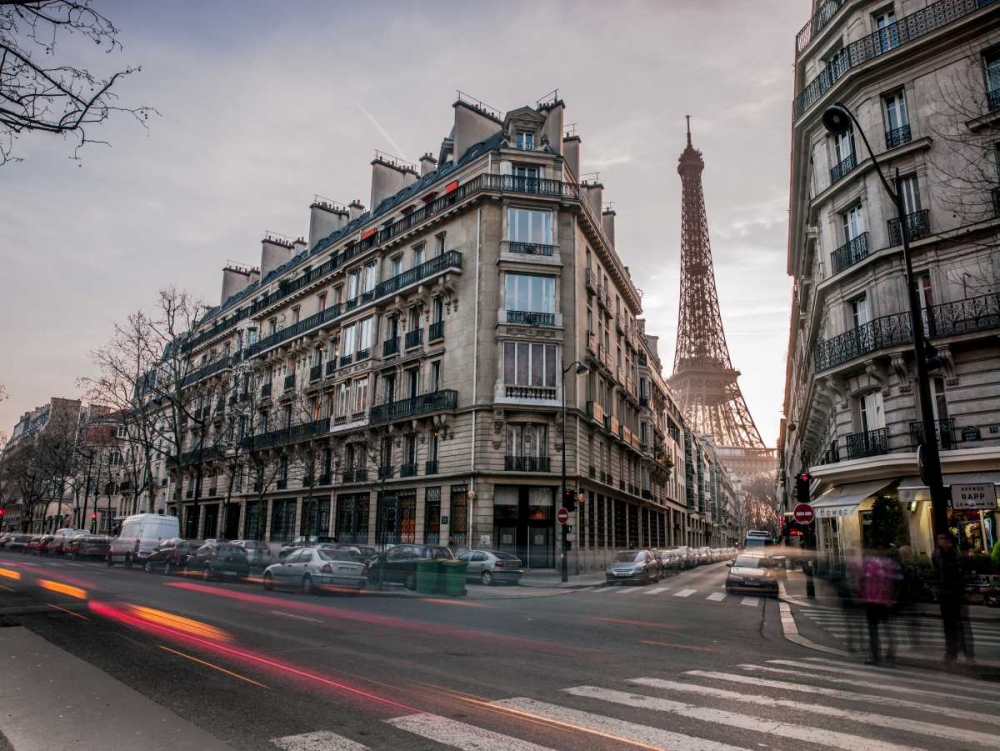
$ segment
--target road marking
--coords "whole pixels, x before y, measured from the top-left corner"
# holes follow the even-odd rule
[[[909,671],[898,671],[894,669],[880,668],[865,668],[859,665],[838,663],[828,664],[790,660],[770,660],[767,664],[772,664],[851,676],[855,676],[863,678],[883,678],[890,679],[895,683],[915,683],[919,686],[925,686],[931,681],[938,683],[947,683],[956,690],[963,690],[982,693],[982,686],[971,682],[957,682],[944,677],[940,679],[935,675]],[[908,675],[912,677],[901,677]]]
[[[747,596],[741,600],[741,604],[745,606],[755,607],[759,605],[760,599],[759,597]]]
[[[638,707],[711,723],[772,735],[808,743],[850,750],[863,749],[870,751],[899,751],[913,747],[878,741],[873,739],[823,728],[799,725],[798,721],[783,722],[707,707],[702,707],[681,702],[598,687],[583,686],[563,690],[573,695],[600,700],[631,707]]]
[[[487,749],[501,751],[552,751],[546,747],[433,714],[423,713],[394,718],[386,721],[389,725],[438,743],[462,749]]]
[[[722,601],[727,597],[726,593],[722,592],[715,592],[711,594],[705,599],[712,601],[718,602]]]
[[[63,565],[71,567],[85,567],[85,564],[76,563],[72,562],[65,562]]]
[[[631,594],[642,590],[638,589],[640,588],[630,587],[623,585],[621,589],[616,593],[620,595],[627,594]]]
[[[300,734],[271,739],[271,743],[284,751],[369,751],[368,747],[328,731],[316,731]]]
[[[52,603],[47,603],[49,607],[58,610],[75,617],[82,619],[86,621],[92,620],[88,617]]]
[[[937,672],[892,668],[890,676],[912,676],[920,679],[924,682],[947,683],[965,686],[973,690],[981,692],[983,686],[981,681],[974,681],[951,676],[943,676]],[[862,672],[880,675],[887,675],[884,669],[851,664],[851,666]],[[836,661],[817,658],[806,658],[806,662],[834,665],[843,664]]]
[[[685,649],[689,650],[716,653],[720,652],[719,649],[689,645],[685,645],[651,640],[640,640],[640,643],[648,645],[661,646],[670,648]]]
[[[649,589],[644,592],[644,594],[651,595],[661,593],[670,589],[670,587],[654,587],[656,588]]]
[[[308,621],[316,623],[322,623],[321,620],[298,615],[293,614],[289,613],[283,611],[271,610],[271,613],[295,619],[300,620]]]
[[[657,728],[525,698],[513,698],[490,703],[490,706],[511,710],[527,719],[543,719],[561,724],[570,729],[582,730],[596,734],[608,739],[640,744],[652,749],[670,748],[674,751],[741,751],[739,747],[685,735]]]
[[[267,689],[267,686],[242,675],[226,669],[212,663],[200,659],[191,655],[186,654],[162,645],[158,645],[160,649],[172,653],[221,672],[230,676],[262,688]]]
[[[674,597],[688,597],[698,591],[694,589],[684,589],[674,593]]]
[[[0,590],[6,591],[11,593],[15,593],[15,589],[2,585],[0,585]]]
[[[1000,716],[991,716],[981,712],[956,709],[935,704],[929,704],[875,694],[866,694],[792,682],[780,681],[729,673],[696,670],[685,673],[692,676],[761,688],[771,688],[809,694],[842,700],[860,702],[891,707],[907,708],[929,713],[940,714],[955,718],[1000,725]],[[773,669],[776,673],[785,673],[798,677],[802,674],[790,670],[786,671]],[[947,695],[938,693],[939,698]]]
[[[936,634],[919,634],[915,640],[910,638],[908,634],[897,631],[894,636],[896,642],[910,644],[924,644],[940,646],[945,643],[943,636]],[[977,633],[973,633],[975,645],[992,646],[1000,646],[1000,638],[986,638]],[[826,628],[825,631],[830,635],[845,639],[852,634],[844,629],[838,629]]]
[[[785,708],[797,711],[799,716],[812,714],[836,718],[843,721],[860,723],[949,739],[965,743],[972,743],[1000,749],[1000,737],[993,733],[985,733],[899,717],[894,717],[874,713],[840,709],[819,704],[813,704],[758,694],[746,694],[734,691],[652,678],[629,679],[628,683],[659,689],[697,694],[734,702],[748,703],[773,708]]]

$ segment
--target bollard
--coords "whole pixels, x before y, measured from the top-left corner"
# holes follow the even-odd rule
[[[807,599],[815,599],[815,589],[813,577],[813,561],[810,559],[805,562],[806,590]]]

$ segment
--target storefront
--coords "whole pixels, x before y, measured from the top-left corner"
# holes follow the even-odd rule
[[[835,486],[811,503],[815,516],[817,546],[822,563],[828,567],[837,566],[846,558],[860,554],[864,543],[863,523],[871,518],[862,516],[870,513],[878,494],[886,492],[896,481],[884,479],[861,483],[851,483]]]
[[[976,473],[947,473],[943,475],[943,483],[951,498],[948,514],[949,530],[956,540],[960,551],[969,554],[989,554],[998,541],[998,486],[1000,482],[1000,472],[980,472]],[[918,477],[911,477],[901,481],[899,489],[900,501],[926,521],[921,530],[931,545],[933,540],[930,505],[930,491]]]
[[[556,491],[554,487],[511,486],[495,485],[494,490],[494,523],[493,534],[496,549],[518,556],[526,568],[551,568],[555,566],[555,523],[554,512]]]

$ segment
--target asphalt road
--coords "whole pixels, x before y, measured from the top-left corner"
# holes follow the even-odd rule
[[[695,748],[941,748],[967,748],[1000,747],[1000,705],[993,686],[949,677],[934,697],[913,689],[934,683],[918,670],[893,672],[833,661],[783,640],[776,601],[724,594],[722,563],[682,573],[654,586],[579,590],[539,597],[458,600],[340,594],[316,596],[265,591],[256,584],[207,582],[100,565],[0,553],[0,566],[21,573],[20,579],[0,579],[0,614],[85,660],[237,749],[348,749],[447,748],[514,749]],[[41,579],[57,583],[55,589],[41,589]],[[930,716],[923,704],[942,708]]]

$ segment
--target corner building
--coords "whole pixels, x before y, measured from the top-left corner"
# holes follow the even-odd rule
[[[181,515],[186,536],[263,537],[273,542],[313,533],[368,544],[415,542],[489,547],[515,553],[532,569],[556,566],[562,442],[566,442],[567,485],[584,499],[574,518],[573,560],[578,569],[602,566],[612,548],[693,543],[684,491],[675,469],[683,464],[683,427],[665,411],[670,397],[661,373],[655,338],[645,334],[640,294],[615,249],[615,212],[604,208],[602,183],[580,175],[581,138],[563,128],[564,103],[556,97],[503,114],[461,95],[454,105],[454,126],[437,151],[413,166],[379,153],[372,162],[371,210],[356,201],[345,207],[319,198],[312,204],[309,239],[264,238],[260,268],[224,269],[222,304],[203,318],[187,342],[200,420],[190,422],[189,447],[202,446],[197,465],[185,462],[167,511]],[[238,451],[205,451],[233,423],[275,472],[263,471],[256,455],[228,471]],[[709,527],[698,523],[699,539],[710,544]],[[713,529],[720,545],[724,534],[720,516]],[[578,376],[574,362],[589,368]]]

